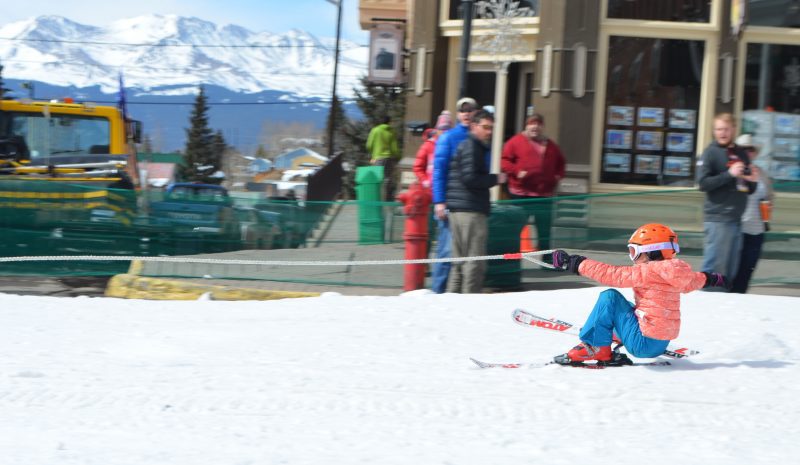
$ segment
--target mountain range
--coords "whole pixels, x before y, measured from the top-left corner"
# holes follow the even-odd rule
[[[123,77],[132,116],[143,121],[146,134],[158,127],[161,150],[174,150],[182,146],[190,108],[199,85],[205,86],[211,106],[210,123],[213,128],[223,130],[229,142],[243,150],[254,150],[260,128],[271,121],[308,122],[321,128],[327,116],[331,91],[334,60],[334,39],[321,39],[296,28],[282,34],[254,32],[236,25],[220,26],[198,18],[173,15],[146,15],[116,21],[104,27],[81,24],[60,16],[43,16],[0,26],[0,60],[6,85],[18,97],[28,96],[31,91],[22,89],[22,83],[32,82],[34,98],[55,98],[70,96],[79,101],[115,101],[119,90],[119,75]],[[368,48],[342,39],[340,46],[338,93],[340,98],[348,98],[366,70]]]

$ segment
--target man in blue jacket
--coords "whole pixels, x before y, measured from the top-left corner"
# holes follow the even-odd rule
[[[438,232],[436,258],[449,258],[451,254],[451,236],[447,214],[446,195],[450,161],[455,154],[460,143],[468,138],[471,115],[478,109],[475,99],[465,97],[458,100],[456,107],[459,124],[454,128],[447,131],[437,140],[434,153],[434,162],[432,180],[434,211],[437,221]],[[436,293],[444,293],[446,289],[451,263],[435,263],[432,272],[432,290]]]

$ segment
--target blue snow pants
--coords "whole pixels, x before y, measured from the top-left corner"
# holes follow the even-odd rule
[[[653,358],[662,354],[668,345],[670,341],[650,338],[643,335],[634,311],[634,305],[630,302],[617,290],[609,289],[601,293],[594,307],[580,333],[580,340],[595,347],[612,345],[612,336],[615,332],[631,355],[641,358]]]
[[[436,258],[451,258],[451,234],[448,220],[437,219],[437,224],[438,232]],[[440,294],[446,291],[449,274],[452,265],[451,262],[433,263],[431,279],[433,292]]]

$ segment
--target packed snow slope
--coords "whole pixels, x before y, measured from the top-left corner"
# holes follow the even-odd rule
[[[315,298],[260,302],[165,302],[86,298],[49,298],[0,295],[0,463],[18,465],[69,465],[454,464],[561,464],[710,465],[795,463],[800,453],[800,410],[797,398],[800,379],[800,298],[693,292],[683,298],[683,327],[678,341],[703,353],[667,367],[631,367],[588,370],[556,366],[531,369],[478,369],[468,359],[509,362],[546,360],[569,349],[576,341],[570,336],[519,326],[509,316],[518,307],[581,324],[601,289],[588,289],[482,295],[436,295],[418,291],[395,297],[349,297],[331,294]]]

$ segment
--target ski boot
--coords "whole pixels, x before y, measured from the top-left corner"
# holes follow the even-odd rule
[[[624,346],[620,343],[618,343],[611,352],[611,356],[610,360],[606,361],[598,361],[596,365],[600,365],[610,367],[616,367],[629,365],[633,365],[633,361],[625,354],[620,352],[620,349]]]
[[[563,365],[581,365],[586,361],[596,360],[598,364],[613,361],[612,351],[610,346],[595,347],[582,342],[567,353],[554,357],[554,362]]]

